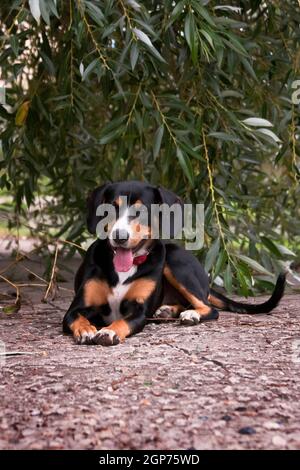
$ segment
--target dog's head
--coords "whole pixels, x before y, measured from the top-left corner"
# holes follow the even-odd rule
[[[161,212],[154,214],[154,211],[163,204],[170,207],[178,203],[182,208],[182,203],[179,197],[173,192],[161,187],[156,187],[146,183],[135,181],[129,181],[127,182],[107,183],[95,189],[88,198],[88,209],[87,224],[89,232],[93,234],[97,233],[100,238],[107,238],[109,244],[114,252],[114,263],[118,271],[128,271],[132,265],[135,254],[149,249],[153,240],[153,231],[157,232],[157,227],[153,227],[157,223],[159,227],[162,217]],[[171,220],[169,230],[171,239],[174,235],[174,224]]]

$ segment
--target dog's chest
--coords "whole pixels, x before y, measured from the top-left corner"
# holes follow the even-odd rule
[[[120,305],[125,295],[130,288],[130,284],[124,284],[125,281],[130,277],[134,275],[137,269],[137,265],[133,265],[131,269],[127,272],[119,272],[118,274],[119,278],[119,282],[116,286],[112,288],[112,292],[108,296],[108,303],[110,307],[111,311],[109,315],[105,317],[105,323],[109,324],[118,319],[122,318],[120,311]]]

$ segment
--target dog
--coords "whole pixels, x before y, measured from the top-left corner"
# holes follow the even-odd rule
[[[144,328],[147,318],[155,317],[161,319],[168,317],[179,318],[182,325],[195,325],[199,322],[218,319],[218,309],[244,314],[268,313],[276,307],[284,293],[285,281],[285,274],[279,274],[272,296],[266,302],[259,304],[245,304],[231,300],[209,287],[209,278],[201,264],[192,253],[173,241],[153,237],[150,215],[153,205],[166,204],[170,207],[174,204],[184,205],[179,197],[172,191],[143,182],[129,181],[104,184],[93,191],[87,200],[87,228],[93,235],[104,220],[103,214],[98,215],[97,208],[104,204],[115,209],[115,218],[100,230],[107,232],[105,237],[100,236],[89,248],[84,259],[75,276],[75,296],[63,320],[63,332],[72,334],[76,343],[83,344],[99,344],[103,346],[117,345],[131,335],[138,333]],[[138,214],[140,208],[146,209],[146,215],[141,223]],[[175,237],[171,226],[170,238]],[[162,222],[156,218],[158,225]],[[127,204],[123,205],[125,197]]]

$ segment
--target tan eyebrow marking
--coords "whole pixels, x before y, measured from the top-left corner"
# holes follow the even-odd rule
[[[119,196],[115,201],[114,201],[117,206],[120,207],[122,206],[123,202],[123,198]]]

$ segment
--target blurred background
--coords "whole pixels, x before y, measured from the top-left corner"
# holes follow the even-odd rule
[[[16,272],[8,276],[7,263],[13,261],[15,269],[31,253],[41,256],[43,269],[38,272],[46,281],[57,279],[63,266],[72,275],[72,259],[76,253],[83,254],[89,238],[85,223],[85,201],[90,190],[107,180],[138,179],[162,185],[176,192],[187,202],[205,203],[205,245],[196,254],[210,273],[212,282],[231,292],[247,295],[273,288],[276,273],[283,269],[288,270],[291,287],[300,282],[297,273],[300,250],[299,177],[299,105],[293,97],[296,79],[300,79],[300,10],[298,1],[229,1],[189,0],[182,1],[98,0],[2,0],[0,7],[0,231],[1,281],[11,281]],[[29,281],[37,278],[32,272]]]

